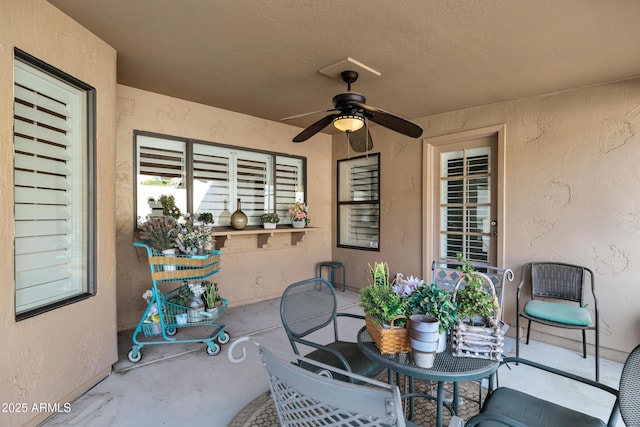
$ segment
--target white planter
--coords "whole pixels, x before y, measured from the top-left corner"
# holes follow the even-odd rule
[[[175,316],[176,324],[179,326],[184,326],[187,324],[188,318],[187,313],[180,313],[182,314],[178,314]]]
[[[305,228],[306,224],[307,223],[303,220],[301,221],[292,221],[292,224],[293,228]]]
[[[413,351],[412,356],[414,363],[418,366],[424,368],[432,368],[435,360],[436,352],[427,352]]]
[[[277,224],[275,223],[263,223],[264,230],[265,229],[276,229]]]
[[[171,249],[167,249],[162,251],[162,254],[169,256],[175,255],[176,250],[173,248]],[[176,266],[174,265],[163,265],[162,268],[163,271],[174,271],[176,270]]]

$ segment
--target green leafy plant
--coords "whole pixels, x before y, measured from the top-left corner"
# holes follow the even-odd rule
[[[365,287],[360,290],[361,305],[365,313],[371,316],[377,323],[384,324],[389,324],[397,315],[406,315],[409,308],[407,301],[399,295],[389,286],[372,284]],[[406,323],[404,319],[400,319],[393,324],[397,326],[402,326]]]
[[[211,212],[202,212],[198,214],[197,220],[202,223],[206,225],[207,224],[214,224],[214,221],[213,216]]]
[[[217,283],[213,283],[203,279],[202,284],[207,288],[203,294],[203,298],[207,307],[209,308],[213,308],[216,306],[216,302],[222,300],[221,296],[218,289]]]
[[[164,216],[162,217],[149,217],[146,222],[139,225],[142,239],[147,241],[148,245],[157,250],[162,251],[176,247],[176,222],[174,217],[170,216]]]
[[[192,298],[193,294],[187,284],[181,286],[169,297],[168,302],[174,304],[182,306],[188,306],[189,302]]]
[[[478,316],[486,318],[493,317],[498,309],[498,305],[491,291],[485,287],[485,280],[482,274],[477,271],[471,263],[470,263],[459,254],[457,259],[464,264],[459,269],[465,276],[466,285],[458,290],[455,297],[458,311],[458,318],[463,319],[472,319]]]
[[[445,290],[437,287],[437,285],[432,283],[431,285],[424,284],[416,288],[408,298],[408,304],[413,314],[422,314],[431,315],[440,321],[440,333],[451,330],[458,319],[457,303],[454,302],[451,294]]]
[[[263,213],[260,218],[260,220],[262,224],[267,223],[279,223],[280,219],[277,213],[276,212],[273,212],[269,213]]]
[[[368,266],[370,275],[369,280],[369,285],[360,290],[360,295],[361,305],[365,313],[372,317],[375,322],[382,324],[388,324],[398,315],[407,315],[409,312],[409,306],[406,298],[400,295],[393,287],[393,281],[390,281],[389,265],[385,262],[375,262],[373,266],[370,263]],[[400,319],[393,324],[399,326],[403,326],[407,323],[404,319]]]

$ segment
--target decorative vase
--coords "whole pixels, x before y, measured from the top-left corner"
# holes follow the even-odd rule
[[[245,213],[241,209],[241,199],[237,198],[237,209],[231,216],[230,221],[231,225],[234,229],[241,230],[245,228],[247,224],[247,217]]]
[[[306,222],[305,220],[301,220],[295,221],[295,219],[292,223],[293,228],[305,228],[306,224]]]
[[[276,229],[276,223],[263,223],[264,230],[265,229]]]
[[[186,325],[188,320],[187,313],[179,313],[181,314],[176,314],[175,318],[177,326],[184,326]]]

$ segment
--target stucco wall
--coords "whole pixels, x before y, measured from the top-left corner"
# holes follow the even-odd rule
[[[146,254],[130,246],[133,240],[133,194],[135,183],[133,172],[133,130],[140,130],[238,146],[303,156],[307,157],[307,187],[305,191],[313,229],[297,246],[291,246],[290,234],[278,234],[271,238],[268,247],[258,249],[256,236],[232,236],[222,249],[222,271],[211,278],[218,282],[222,295],[230,301],[231,307],[280,296],[285,287],[294,282],[314,276],[316,263],[330,259],[331,253],[331,138],[327,135],[319,135],[307,143],[294,144],[290,141],[300,130],[291,126],[119,85],[118,92],[116,207],[118,262],[118,328],[123,329],[135,327],[145,307],[141,294],[151,286]]]
[[[4,219],[0,223],[0,283],[0,340],[3,350],[0,354],[0,403],[26,404],[26,412],[0,412],[0,426],[34,425],[52,414],[50,410],[34,410],[33,404],[69,402],[108,374],[112,365],[117,359],[115,300],[114,163],[116,54],[113,49],[43,0],[0,0],[0,138],[0,168],[6,173],[0,174],[0,216]],[[99,196],[97,200],[98,222],[98,292],[97,296],[18,322],[14,316],[13,210],[13,50],[15,46],[97,88],[97,185]]]
[[[620,360],[640,341],[640,286],[636,283],[640,272],[640,248],[637,243],[640,226],[640,176],[637,162],[640,157],[640,80],[631,80],[517,101],[486,106],[427,117],[415,121],[425,128],[424,137],[433,137],[500,124],[506,125],[506,206],[505,265],[516,271],[516,280],[505,293],[505,316],[510,325],[515,325],[515,289],[520,278],[521,265],[529,261],[560,261],[587,266],[594,271],[601,314],[601,342],[604,356]],[[432,261],[421,258],[421,169],[422,143],[377,127],[371,130],[375,148],[382,156],[382,233],[380,254],[334,248],[334,258],[347,263],[348,283],[358,287],[367,283],[366,264],[378,260],[388,261],[393,270],[418,275]],[[580,335],[535,325],[535,338],[578,348]],[[334,160],[347,157],[342,136],[333,136]],[[558,336],[569,337],[570,341],[560,340]],[[593,334],[587,334],[589,342],[593,342]]]

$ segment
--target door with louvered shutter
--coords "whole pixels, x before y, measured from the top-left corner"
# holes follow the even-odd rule
[[[496,261],[497,216],[495,207],[497,198],[496,185],[497,181],[495,163],[497,145],[495,136],[485,136],[461,143],[440,146],[437,151],[438,161],[436,198],[438,205],[435,216],[438,229],[436,252],[436,259],[445,260],[455,260],[457,254],[462,254],[468,260],[475,263],[495,265]]]

